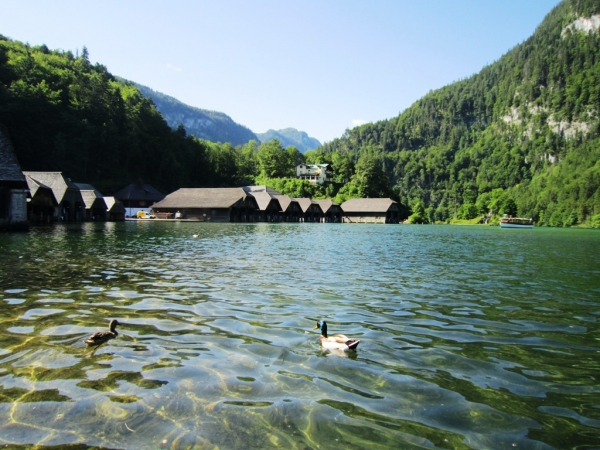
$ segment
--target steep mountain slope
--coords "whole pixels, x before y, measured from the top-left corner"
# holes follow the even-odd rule
[[[75,181],[89,183],[105,194],[109,194],[129,183],[143,179],[162,191],[168,192],[182,186],[209,185],[215,181],[214,170],[208,157],[211,147],[204,141],[198,141],[170,129],[164,119],[149,99],[145,98],[133,84],[120,81],[99,64],[90,64],[86,49],[77,58],[70,51],[50,50],[45,45],[33,46],[0,35],[0,123],[8,132],[22,170],[60,171]]]
[[[428,220],[444,220],[451,217],[468,218],[487,211],[534,216],[539,223],[558,226],[589,222],[600,213],[600,126],[599,118],[600,104],[600,0],[565,0],[549,13],[533,36],[473,76],[428,94],[395,118],[355,128],[322,148],[327,154],[378,155],[403,202],[425,205]]]
[[[242,145],[251,140],[258,140],[257,136],[249,129],[235,122],[228,116],[222,112],[211,111],[189,106],[174,98],[153,90],[148,87],[132,82],[146,97],[152,99],[157,108],[172,129],[176,129],[182,123],[186,132],[199,138],[214,142],[228,142],[234,145]]]
[[[281,130],[273,130],[271,129],[264,133],[257,133],[256,135],[261,142],[267,142],[276,139],[280,141],[285,148],[292,146],[297,148],[301,153],[318,148],[322,145],[317,139],[309,137],[307,133],[302,131],[299,131],[293,128],[288,128]]]

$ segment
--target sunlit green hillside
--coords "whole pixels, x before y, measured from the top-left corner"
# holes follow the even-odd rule
[[[374,156],[381,162],[395,190],[403,202],[424,210],[424,220],[437,221],[454,218],[469,219],[490,211],[534,217],[541,224],[564,226],[591,222],[593,216],[600,214],[600,35],[597,29],[600,0],[566,0],[550,12],[533,36],[473,76],[429,93],[395,118],[361,126],[348,131],[340,138],[323,146],[321,159],[333,159],[333,155],[351,154],[354,160],[364,155]]]

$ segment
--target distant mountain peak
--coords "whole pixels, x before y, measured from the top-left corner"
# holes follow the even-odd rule
[[[318,148],[322,144],[316,139],[311,137],[305,132],[290,127],[280,130],[271,129],[264,133],[254,133],[246,127],[235,122],[227,115],[221,112],[207,110],[188,105],[175,98],[138,83],[122,79],[120,80],[131,83],[138,88],[144,97],[150,98],[171,129],[177,129],[181,123],[187,134],[212,142],[228,142],[235,146],[243,145],[252,140],[266,142],[277,139],[281,142],[284,148],[295,146],[301,153]]]
[[[146,97],[152,99],[156,107],[172,129],[176,129],[181,123],[184,127],[187,134],[193,135],[198,138],[214,142],[228,142],[234,145],[242,145],[251,140],[259,140],[255,134],[248,128],[235,122],[227,115],[221,112],[202,109],[188,105],[171,96],[155,91],[148,87],[132,82],[141,92]]]
[[[276,139],[281,142],[284,148],[292,146],[296,147],[301,153],[321,147],[321,143],[315,138],[310,137],[306,132],[297,130],[297,129],[289,127],[284,129],[278,130],[269,129],[266,133],[256,133],[256,135],[261,142],[267,142]]]

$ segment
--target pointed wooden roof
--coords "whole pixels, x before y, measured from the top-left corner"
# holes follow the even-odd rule
[[[27,189],[27,183],[26,178],[22,171],[17,159],[12,143],[5,128],[0,125],[0,181],[1,183],[10,185],[10,187]]]
[[[156,202],[164,199],[165,195],[160,192],[152,186],[148,184],[135,183],[131,183],[114,194],[114,197],[119,200],[141,200],[149,202]]]
[[[309,198],[294,198],[293,200],[297,201],[301,208],[302,212],[306,213],[311,206],[314,205],[318,206],[315,202]]]
[[[89,209],[93,207],[102,207],[102,203],[106,208],[107,207],[106,203],[103,198],[102,194],[91,185],[83,183],[74,183],[76,187],[80,190],[86,209]]]
[[[260,211],[266,211],[272,203],[275,203],[275,208],[279,210],[280,203],[272,195],[267,192],[254,192],[251,194],[256,200]]]
[[[80,192],[76,185],[64,176],[62,172],[58,172],[24,171],[24,175],[31,177],[35,181],[51,188],[58,203],[61,203],[69,189]]]
[[[245,200],[250,195],[245,192],[243,188],[182,188],[168,195],[161,201],[153,205],[154,209],[167,208],[229,208],[233,206],[241,200]],[[256,200],[251,196],[255,202]]]
[[[327,213],[332,207],[340,206],[340,205],[328,199],[323,199],[325,200],[314,200],[315,204],[316,202],[320,207],[323,213]]]
[[[120,201],[116,200],[115,197],[110,196],[108,197],[104,197],[104,200],[107,207],[107,211],[109,212],[116,213],[124,213],[125,209],[123,205]]]
[[[30,197],[34,197],[38,190],[39,189],[47,189],[51,191],[53,190],[51,188],[36,180],[27,175],[25,175],[27,184],[30,192]]]
[[[343,203],[341,207],[344,212],[367,212],[371,213],[386,212],[393,207],[397,208],[398,203],[390,198],[358,198],[354,199],[351,199]]]
[[[272,197],[278,201],[279,201],[280,206],[282,211],[285,212],[287,211],[292,202],[296,202],[297,203],[295,200],[290,197],[286,195],[273,195]]]

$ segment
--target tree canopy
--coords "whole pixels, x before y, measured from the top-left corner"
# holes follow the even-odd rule
[[[600,0],[565,0],[550,12],[531,37],[476,74],[427,94],[396,117],[347,130],[341,137],[304,154],[275,140],[259,144],[253,140],[236,146],[194,138],[182,125],[173,131],[151,101],[143,96],[135,85],[112,76],[102,64],[91,65],[87,48],[78,56],[42,45],[35,47],[0,36],[0,123],[8,129],[23,170],[60,170],[75,181],[87,182],[108,193],[140,178],[167,192],[183,187],[236,186],[261,183],[294,197],[330,198],[339,203],[354,197],[390,197],[411,208],[405,216],[418,223],[485,218],[491,220],[501,213],[531,217],[542,226],[600,225],[600,30],[579,29],[576,21],[600,14]],[[326,186],[317,186],[295,178],[295,166],[300,163],[330,165],[334,179]]]
[[[592,223],[600,212],[600,86],[600,34],[597,28],[590,31],[577,29],[575,19],[600,14],[599,0],[566,0],[553,9],[530,38],[473,76],[429,93],[397,117],[356,127],[319,149],[320,155],[332,161],[349,156],[356,162],[366,155],[378,158],[382,163],[388,179],[404,204],[425,206],[434,220],[465,219],[492,212],[533,217],[538,224],[557,226]]]

